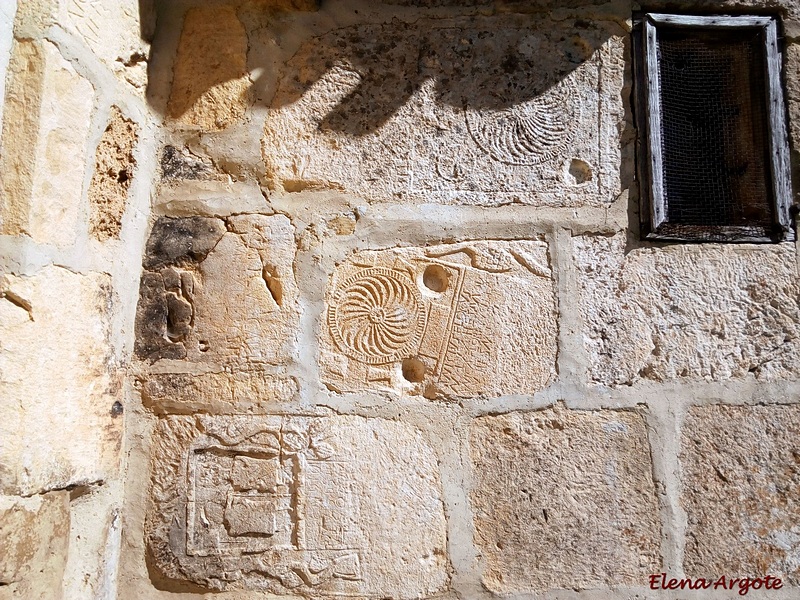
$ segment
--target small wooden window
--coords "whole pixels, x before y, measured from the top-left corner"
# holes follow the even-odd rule
[[[790,171],[776,19],[762,16],[697,16],[646,14],[637,24],[635,40],[640,141],[640,173],[643,184],[642,225],[644,238],[692,241],[761,242],[788,240],[793,234],[790,225]]]

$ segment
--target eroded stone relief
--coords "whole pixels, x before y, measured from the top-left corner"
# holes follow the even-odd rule
[[[152,504],[148,516],[147,539],[157,567],[169,578],[193,582],[217,590],[244,588],[313,596],[371,596],[407,598],[425,597],[442,590],[448,580],[445,552],[446,533],[435,455],[414,430],[398,423],[357,417],[199,417],[170,417],[160,423],[152,465]]]
[[[136,356],[145,360],[176,359],[251,367],[286,363],[294,343],[293,336],[299,317],[298,294],[293,272],[294,247],[294,229],[285,216],[242,215],[223,219],[194,217],[178,219],[162,218],[156,224],[148,242],[137,312]]]
[[[618,193],[619,126],[623,118],[621,99],[624,72],[622,41],[598,23],[579,25],[517,15],[474,18],[353,26],[308,41],[286,65],[265,126],[263,153],[269,181],[277,190],[336,189],[379,200],[488,205],[518,203],[553,206],[604,205]],[[576,160],[585,167],[580,177],[571,176],[570,168]]]
[[[541,411],[481,417],[473,421],[470,436],[475,485],[470,495],[475,519],[475,542],[485,559],[484,586],[495,594],[505,595],[550,589],[580,589],[642,585],[648,574],[660,571],[659,543],[660,537],[659,511],[652,471],[646,425],[643,415],[632,411],[574,411],[558,406]]]
[[[508,242],[478,241],[443,246],[360,252],[338,268],[330,281],[321,346],[321,359],[324,381],[335,391],[390,388],[428,397],[496,395],[531,392],[544,387],[554,375],[557,349],[554,290],[545,242],[529,241]]]

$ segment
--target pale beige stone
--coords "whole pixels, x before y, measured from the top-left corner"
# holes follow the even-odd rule
[[[800,308],[797,303],[800,286],[797,281],[796,258],[794,245],[684,245],[626,250],[626,235],[622,233],[612,237],[590,236],[574,238],[575,260],[581,276],[581,302],[584,325],[584,343],[590,360],[589,375],[591,382],[607,385],[630,384],[642,378],[659,381],[674,379],[718,380],[752,377],[765,381],[796,377],[800,371]]]
[[[74,242],[78,228],[87,151],[87,139],[94,99],[94,89],[61,55],[56,47],[48,41],[23,40],[15,42],[9,72],[6,94],[5,116],[0,153],[0,233],[12,235],[29,235],[35,242],[66,246]]]
[[[682,467],[682,505],[687,514],[686,548],[684,566],[687,574],[696,577],[716,577],[720,574],[733,574],[740,577],[781,577],[787,585],[800,585],[800,469],[800,406],[716,406],[690,408],[683,429],[683,441],[680,459]]]
[[[221,220],[212,218],[158,219],[148,244],[137,312],[137,356],[151,361],[166,358],[235,365],[240,368],[256,368],[265,364],[283,364],[289,361],[294,347],[299,323],[299,296],[293,269],[295,251],[293,227],[286,216],[240,215]]]
[[[102,61],[120,80],[126,82],[138,90],[143,97],[147,83],[147,64],[149,52],[149,44],[143,38],[147,24],[142,21],[150,16],[139,12],[145,10],[146,3],[140,0],[60,0],[64,17],[61,22],[74,31],[83,39],[94,55]]]
[[[548,206],[607,205],[619,191],[620,130],[624,115],[621,99],[625,69],[622,40],[600,22],[577,30],[572,23],[550,21],[547,17],[517,15],[452,19],[416,20],[411,24],[359,25],[337,30],[308,42],[285,65],[266,125],[262,147],[267,179],[276,191],[293,192],[311,189],[337,189],[372,200],[485,205],[518,203]],[[586,166],[579,178],[570,175],[575,162]]]
[[[174,413],[205,412],[220,414],[259,414],[268,411],[269,407],[282,402],[288,402],[295,399],[300,391],[297,381],[290,377],[258,371],[240,373],[213,373],[193,374],[173,373],[150,375],[142,385],[143,400],[146,406],[158,412]]]
[[[648,574],[660,571],[659,543],[660,539],[659,512],[651,466],[645,419],[640,413],[623,411],[571,411],[558,407],[537,412],[481,417],[471,427],[471,451],[474,483],[471,498],[475,524],[475,539],[486,565],[482,583],[491,591],[502,595],[552,589],[582,589],[643,585]]]
[[[168,109],[169,116],[178,124],[206,130],[219,130],[241,120],[250,104],[250,81],[246,71],[247,51],[247,34],[233,7],[224,6],[220,7],[200,7],[189,9],[186,14],[173,71],[173,83]]]
[[[122,435],[122,419],[114,408],[119,396],[120,379],[114,368],[109,345],[110,310],[111,306],[110,277],[100,274],[81,275],[51,265],[31,277],[1,276],[0,285],[0,396],[3,400],[3,417],[0,421],[0,492],[29,495],[46,490],[105,480],[117,467]]]
[[[61,491],[27,498],[0,496],[0,600],[62,600],[62,583],[68,551],[70,526],[69,493]]]
[[[95,170],[90,185],[88,195],[90,207],[90,232],[101,241],[119,237],[122,225],[122,218],[126,208],[128,193],[134,173],[136,162],[133,154],[138,134],[138,127],[130,120],[124,117],[118,107],[114,106],[111,111],[109,122],[97,148],[95,158]]]
[[[546,386],[555,375],[557,333],[553,282],[545,243],[536,241],[498,242],[477,241],[460,244],[361,252],[338,267],[328,285],[320,351],[324,383],[337,392],[388,388],[402,393],[422,395],[428,398],[490,396],[533,392]]]
[[[153,565],[166,580],[161,584],[168,589],[177,582],[190,582],[214,590],[250,589],[306,597],[346,596],[407,599],[429,597],[445,590],[448,583],[445,521],[436,458],[417,430],[396,422],[357,417],[167,417],[158,426],[152,458],[151,490],[145,535]]]

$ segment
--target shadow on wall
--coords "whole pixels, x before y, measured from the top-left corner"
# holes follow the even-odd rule
[[[387,0],[383,4],[419,8],[494,5],[493,16],[462,17],[444,22],[438,18],[420,18],[411,23],[394,18],[389,23],[349,25],[315,37],[311,35],[294,52],[278,49],[287,59],[276,74],[274,64],[258,65],[259,57],[275,56],[282,36],[291,39],[297,32],[286,33],[299,11],[316,11],[315,0],[251,0],[224,7],[192,9],[187,13],[173,74],[173,87],[167,107],[152,106],[176,121],[198,125],[186,116],[199,103],[246,97],[246,105],[259,104],[275,109],[297,101],[327,76],[340,78],[331,95],[337,97],[319,123],[320,129],[360,136],[376,131],[401,109],[426,82],[434,81],[436,102],[460,109],[503,110],[536,98],[553,89],[595,54],[611,36],[625,33],[619,23],[630,15],[627,1],[604,7],[608,20],[601,22],[571,18],[526,34],[527,19],[520,13],[539,13],[534,19],[546,19],[551,6],[559,9],[606,4],[605,0],[529,1],[523,2],[479,0]],[[354,11],[353,2],[342,2],[342,11]],[[297,27],[307,26],[314,19],[302,18]],[[253,31],[252,23],[259,21],[266,26]],[[145,11],[154,0],[140,0]],[[560,102],[557,94],[549,99],[553,104]],[[559,125],[541,122],[543,129]],[[186,62],[205,68],[187,68]],[[252,80],[246,76],[248,71],[256,73]],[[276,34],[270,37],[269,30],[273,25]],[[243,22],[251,32],[249,40]]]

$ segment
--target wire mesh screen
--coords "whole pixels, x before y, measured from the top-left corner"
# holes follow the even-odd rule
[[[658,48],[662,134],[662,152],[666,221],[671,224],[685,226],[769,226],[773,223],[773,207],[770,168],[766,70],[763,34],[757,29],[720,30],[658,27]]]

